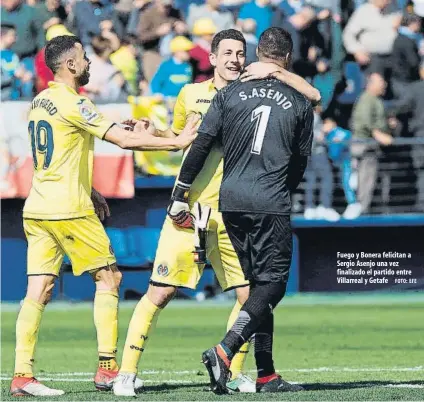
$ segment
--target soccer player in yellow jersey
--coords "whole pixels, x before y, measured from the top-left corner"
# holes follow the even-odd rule
[[[62,395],[63,391],[49,388],[38,382],[34,377],[32,368],[36,343],[43,311],[49,300],[65,254],[70,258],[74,275],[78,276],[87,271],[92,277],[96,287],[94,302],[94,321],[97,333],[99,365],[94,381],[98,389],[111,390],[113,378],[119,373],[116,361],[118,304],[118,290],[122,275],[118,270],[110,242],[96,213],[102,218],[109,213],[105,199],[92,188],[94,137],[108,141],[126,149],[145,150],[166,150],[183,149],[194,139],[196,132],[196,121],[192,122],[180,138],[158,138],[155,127],[145,122],[132,121],[133,131],[128,131],[104,117],[88,98],[78,94],[78,89],[89,82],[89,62],[80,41],[75,36],[59,36],[48,42],[45,53],[47,66],[54,72],[54,81],[33,100],[30,111],[28,129],[34,164],[32,187],[23,211],[23,224],[28,243],[28,288],[16,324],[16,350],[15,371],[11,386],[11,393],[16,396],[28,395],[39,396]]]
[[[134,381],[136,377],[138,363],[152,328],[155,324],[161,311],[173,297],[178,287],[195,288],[202,274],[203,266],[195,264],[193,255],[194,245],[193,229],[188,228],[192,222],[183,222],[177,219],[173,221],[168,215],[163,226],[148,290],[136,307],[129,326],[120,372],[114,383],[114,393],[118,396],[134,396]],[[228,321],[228,328],[231,328],[239,312],[249,293],[249,283],[244,277],[238,258],[230,241],[218,209],[218,195],[223,173],[222,152],[216,147],[210,154],[201,172],[191,187],[189,202],[191,209],[197,200],[202,206],[209,206],[212,210],[209,222],[207,241],[207,254],[223,291],[235,289],[237,300]],[[212,43],[210,58],[211,63],[215,68],[213,79],[200,83],[186,85],[179,93],[174,110],[174,116],[172,128],[162,134],[167,137],[172,138],[179,135],[186,125],[188,116],[194,113],[205,115],[217,91],[238,78],[244,66],[246,44],[242,34],[238,30],[229,29],[216,34]],[[319,92],[301,78],[272,64],[254,63],[246,74],[248,79],[265,77],[271,73],[278,79],[283,80],[314,100],[320,100]],[[241,372],[249,344],[247,342],[232,362],[231,369],[233,377],[228,386],[235,391],[244,392],[256,392],[255,383]],[[177,226],[175,221],[182,225],[187,228]]]

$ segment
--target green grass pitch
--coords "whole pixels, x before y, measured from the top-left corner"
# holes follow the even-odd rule
[[[208,378],[200,359],[201,352],[219,341],[223,336],[231,304],[225,304],[174,302],[162,314],[141,361],[139,374],[145,382],[146,391],[137,398],[144,401],[155,400],[268,400],[338,401],[351,400],[424,400],[424,298],[397,295],[372,298],[351,296],[337,297],[299,296],[287,297],[275,313],[274,359],[276,367],[286,380],[303,384],[306,391],[293,394],[243,394],[227,396],[216,396],[207,390]],[[48,385],[64,389],[66,395],[48,400],[89,401],[118,400],[110,393],[97,392],[93,387],[92,376],[96,368],[96,342],[90,304],[53,304],[47,308],[43,318],[35,364],[36,375]],[[8,396],[8,389],[13,370],[14,348],[14,328],[18,305],[7,305],[2,308],[1,400],[17,400]],[[120,307],[119,346],[121,352],[134,303],[125,302]],[[255,377],[253,353],[250,353],[246,368],[251,376]]]

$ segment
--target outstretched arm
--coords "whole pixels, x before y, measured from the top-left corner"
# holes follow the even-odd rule
[[[314,106],[318,105],[321,101],[321,95],[319,91],[305,80],[304,78],[289,71],[284,69],[275,72],[272,76],[282,82],[283,82],[292,87],[304,95],[312,104]]]
[[[124,149],[145,151],[162,150],[176,150],[185,148],[193,141],[196,135],[198,118],[194,117],[188,121],[181,133],[177,138],[160,138],[155,135],[157,130],[151,122],[147,119],[137,120],[129,120],[121,124],[117,124],[105,117],[87,97],[76,97],[75,103],[69,103],[62,113],[62,115],[69,125],[78,127],[98,138],[112,143]]]
[[[274,63],[256,62],[246,67],[245,72],[241,75],[240,79],[244,82],[256,79],[263,79],[268,77],[272,77],[292,87],[304,95],[314,106],[320,103],[321,97],[320,92],[310,84],[303,78],[289,71]]]
[[[124,149],[147,151],[164,150],[177,150],[186,148],[194,139],[196,135],[198,118],[194,117],[187,121],[187,123],[184,129],[178,137],[169,138],[157,137],[156,134],[157,130],[149,121],[144,119],[135,122],[133,130],[127,130],[122,128],[117,125],[112,126],[106,133],[104,139],[109,142],[113,143]]]

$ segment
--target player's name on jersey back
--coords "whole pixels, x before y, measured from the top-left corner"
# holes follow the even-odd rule
[[[244,91],[239,92],[239,95],[242,101],[246,101],[247,99],[251,99],[256,97],[259,98],[267,98],[276,102],[276,104],[286,110],[292,107],[292,104],[284,94],[274,89],[270,88],[269,89],[265,88],[260,88],[258,89],[254,87],[248,94]]]
[[[42,108],[43,108],[52,116],[57,113],[57,109],[52,101],[48,99],[40,98],[36,97],[33,101],[31,105],[31,109]]]

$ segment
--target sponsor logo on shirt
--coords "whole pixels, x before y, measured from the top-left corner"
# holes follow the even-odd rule
[[[207,99],[197,99],[196,103],[198,104],[199,103],[205,103],[210,104],[211,102],[211,100]]]
[[[168,272],[168,267],[166,265],[160,264],[157,269],[157,271],[158,275],[163,276],[167,276],[169,271]]]
[[[88,122],[90,122],[99,116],[98,115],[98,114],[92,106],[87,104],[82,103],[81,105],[80,103],[79,109],[80,113],[84,119]]]

